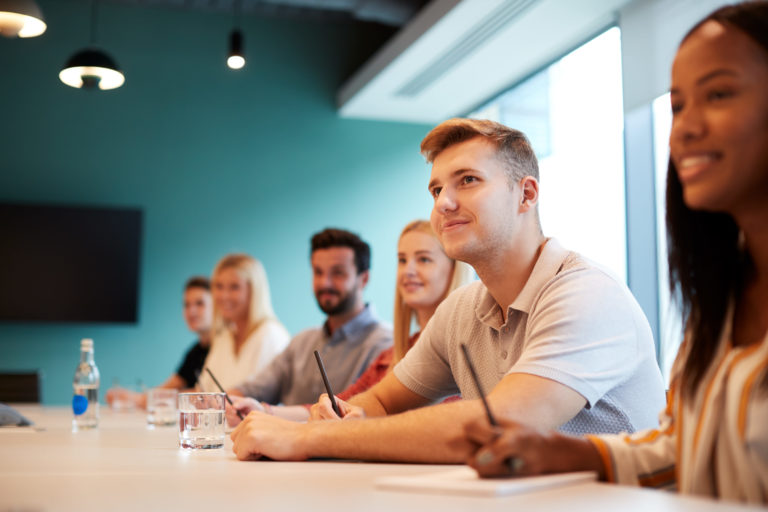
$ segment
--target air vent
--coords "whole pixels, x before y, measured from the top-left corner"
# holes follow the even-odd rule
[[[481,47],[514,19],[520,16],[539,0],[507,0],[470,28],[466,34],[428,66],[399,89],[394,95],[411,98],[418,95],[453,67]]]

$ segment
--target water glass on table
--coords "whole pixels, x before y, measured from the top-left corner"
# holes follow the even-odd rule
[[[209,449],[222,448],[224,444],[225,432],[225,393],[183,393],[178,395],[179,421],[179,439],[180,447],[186,449]]]
[[[176,389],[158,388],[152,388],[147,393],[147,423],[150,428],[158,426],[166,426],[175,425],[177,420],[177,402],[178,392]]]
[[[134,393],[131,391],[123,388],[113,387],[107,391],[107,399],[112,410],[119,412],[132,411],[137,407],[133,397]]]

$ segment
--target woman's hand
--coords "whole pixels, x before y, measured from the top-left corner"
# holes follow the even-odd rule
[[[106,394],[106,402],[114,408],[130,408],[135,407],[145,409],[146,407],[146,394],[135,392],[124,388],[114,387],[108,390]]]
[[[348,419],[361,418],[365,418],[365,413],[362,408],[352,405],[336,397],[335,399],[340,411],[343,414],[341,418],[335,413],[328,395],[324,393],[319,398],[317,402],[310,407],[310,421]]]
[[[478,448],[466,462],[483,477],[526,476],[574,471],[591,470],[598,472],[600,477],[604,478],[605,469],[597,449],[586,439],[566,436],[553,431],[545,432],[508,420],[501,420],[499,427],[492,427],[485,418],[478,418],[465,426],[465,435]]]
[[[241,421],[238,412],[245,417],[252,411],[265,412],[265,407],[258,401],[252,398],[246,397],[231,397],[234,405],[226,404],[226,411],[225,413],[228,425],[235,428]]]

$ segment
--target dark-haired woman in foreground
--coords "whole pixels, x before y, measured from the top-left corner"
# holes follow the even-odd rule
[[[479,448],[469,462],[483,476],[510,474],[510,466],[523,475],[590,469],[598,471],[602,480],[658,487],[676,487],[680,492],[768,504],[768,2],[754,2],[721,8],[696,25],[682,41],[673,65],[671,95],[673,115],[667,197],[671,287],[681,295],[687,333],[674,365],[669,400],[658,429],[630,435],[572,438],[506,422],[500,430],[493,429],[481,418],[467,428],[467,435]]]

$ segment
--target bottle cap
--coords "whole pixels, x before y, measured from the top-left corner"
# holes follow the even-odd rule
[[[93,340],[91,339],[85,338],[81,340],[81,349],[93,349]]]

